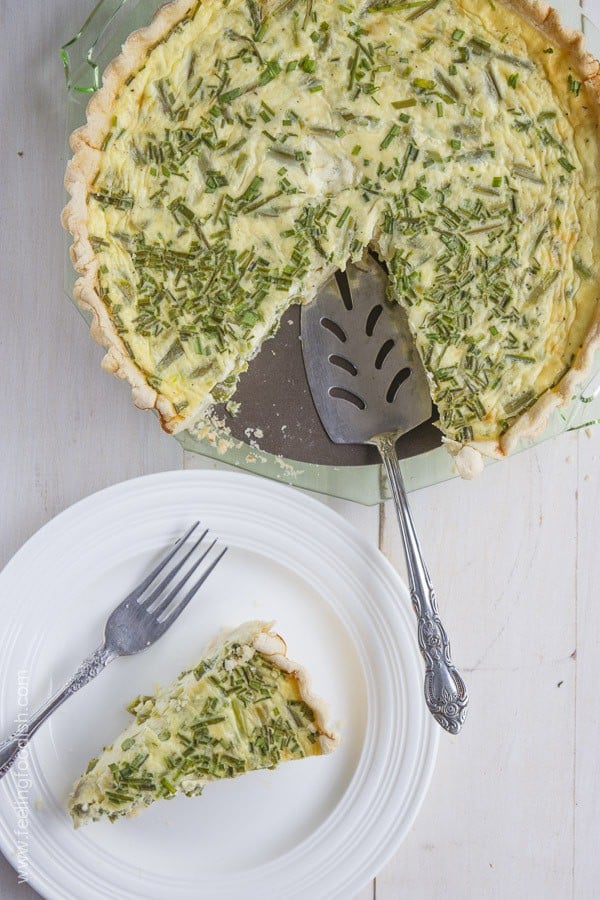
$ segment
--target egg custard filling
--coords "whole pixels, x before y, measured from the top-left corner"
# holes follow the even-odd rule
[[[250,771],[276,767],[281,762],[328,753],[336,747],[337,737],[327,730],[323,703],[310,694],[306,672],[288,660],[284,640],[270,631],[271,623],[250,622],[223,636],[207,648],[207,656],[199,664],[183,672],[172,685],[149,696],[139,696],[127,707],[136,720],[97,758],[91,760],[84,775],[76,782],[68,805],[75,827],[107,817],[111,822],[122,816],[132,816],[158,799],[200,795],[208,782],[235,777]]]
[[[442,433],[455,454],[465,448],[502,456],[517,437],[543,427],[551,409],[570,398],[599,340],[598,282],[599,240],[598,63],[582,50],[581,36],[562,27],[555,13],[541,2],[472,0],[193,0],[176,0],[161,9],[150,26],[132,35],[105,75],[104,86],[90,101],[87,125],[75,132],[66,185],[72,195],[63,220],[74,236],[73,259],[81,275],[76,290],[79,301],[93,311],[93,335],[109,349],[103,365],[131,382],[138,406],[157,408],[164,428],[173,433],[198,421],[214,403],[231,398],[238,378],[292,303],[307,303],[334,271],[373,248],[389,267],[389,300],[403,304],[429,379]]]

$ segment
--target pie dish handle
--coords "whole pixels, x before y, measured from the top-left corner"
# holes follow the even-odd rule
[[[398,434],[380,435],[374,442],[378,447],[388,475],[403,542],[409,578],[410,595],[418,620],[418,641],[420,650],[425,662],[424,695],[429,710],[440,726],[454,735],[459,732],[465,719],[468,703],[468,695],[465,683],[452,662],[448,637],[439,615],[436,598],[422,553],[411,514],[395,447]]]

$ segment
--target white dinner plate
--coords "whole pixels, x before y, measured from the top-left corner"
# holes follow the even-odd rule
[[[198,517],[230,546],[229,553],[170,631],[145,654],[117,661],[64,705],[33,739],[28,751],[0,783],[0,847],[44,897],[79,900],[110,898],[237,900],[352,897],[382,867],[407,834],[427,790],[436,757],[437,727],[425,709],[413,616],[406,587],[384,557],[351,526],[319,502],[292,489],[236,473],[181,471],[134,479],[90,496],[56,517],[27,542],[0,575],[0,733],[5,737],[25,710],[32,710],[70,675],[82,658],[100,643],[106,615],[138,581],[167,545]],[[64,805],[72,784],[92,757],[127,725],[126,703],[172,678],[201,655],[205,643],[222,627],[252,619],[274,620],[288,644],[288,655],[310,669],[315,691],[327,700],[342,743],[332,755],[299,761],[207,786],[201,798],[160,801],[134,819],[73,829]]]

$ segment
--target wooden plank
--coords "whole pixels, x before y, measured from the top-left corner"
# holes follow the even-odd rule
[[[572,28],[581,29],[581,9],[578,0],[553,0],[552,5],[560,14],[562,22]],[[591,0],[591,2],[584,4],[592,7],[598,0]]]
[[[376,900],[376,883],[377,882],[373,881],[366,886],[357,894],[351,900]]]
[[[161,432],[153,416],[138,412],[132,405],[128,388],[100,370],[101,351],[90,339],[85,323],[63,295],[64,237],[58,218],[63,204],[65,89],[58,48],[85,13],[73,0],[50,3],[32,0],[26,16],[22,11],[8,16],[0,32],[2,64],[10,74],[11,98],[3,109],[2,294],[6,319],[2,338],[0,416],[3,424],[2,463],[0,470],[0,563],[4,562],[35,529],[72,502],[106,485],[148,472],[179,467],[183,457],[178,445]]]
[[[1,854],[0,857],[0,885],[2,900],[41,900],[40,896],[28,883],[18,883],[17,878],[17,874],[15,870]]]
[[[565,897],[571,893],[573,857],[573,826],[572,819],[575,681],[576,495],[576,435],[567,435],[491,467],[475,482],[454,481],[411,494],[411,501],[445,622],[452,638],[454,657],[468,682],[472,706],[463,733],[455,738],[442,735],[438,765],[428,798],[414,828],[397,856],[377,878],[377,900],[465,896],[492,898]],[[382,545],[397,566],[400,554],[392,512],[386,504]]]
[[[65,88],[58,48],[81,24],[91,6],[72,0],[30,0],[27,9],[2,10],[0,57],[6,84],[10,83],[10,101],[6,93],[2,111],[3,163],[1,207],[2,221],[2,299],[5,324],[0,341],[0,416],[2,423],[2,464],[0,468],[0,568],[38,527],[73,502],[106,485],[149,472],[180,467],[183,455],[178,445],[161,432],[153,416],[135,411],[127,388],[100,370],[101,350],[91,342],[85,323],[63,295],[64,240],[59,218],[63,203]],[[17,874],[0,856],[0,896],[5,900],[30,900],[38,895],[27,885],[17,885]]]
[[[574,811],[575,846],[574,871],[574,896],[579,900],[594,900],[598,895],[600,880],[600,858],[595,848],[600,810],[600,780],[598,776],[598,748],[600,744],[600,707],[598,701],[598,650],[600,646],[600,619],[598,599],[598,585],[600,581],[600,555],[598,551],[598,512],[600,508],[600,429],[580,431],[578,461],[577,635],[577,690],[575,716],[576,722],[576,743]]]

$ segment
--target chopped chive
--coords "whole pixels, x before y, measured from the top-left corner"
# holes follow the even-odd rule
[[[172,795],[176,793],[176,789],[172,782],[165,776],[162,776],[160,784],[161,782],[162,787],[166,790],[168,794]]]
[[[534,357],[524,354],[506,353],[505,356],[506,359],[510,359],[516,361],[521,361],[530,364],[537,362]]]
[[[568,173],[573,172],[576,167],[571,163],[564,157],[559,157],[558,162]]]
[[[387,149],[397,135],[400,131],[400,127],[394,123],[380,144],[380,149],[382,150]]]
[[[593,271],[587,266],[583,262],[579,257],[575,256],[573,258],[573,266],[575,271],[583,278],[587,279],[593,277]]]
[[[221,94],[220,97],[221,102],[225,103],[225,104],[229,103],[233,100],[245,93],[245,89],[240,87],[229,90]]]
[[[511,170],[511,174],[516,177],[538,184],[544,184],[543,180],[539,177],[534,169],[527,166],[514,164]]]
[[[495,53],[496,58],[511,64],[530,70],[535,69],[535,65],[532,61],[506,53]]]
[[[274,79],[281,71],[281,67],[277,60],[273,59],[267,61],[264,68],[259,77],[258,82],[258,86],[264,86]]]
[[[475,50],[479,50],[488,51],[491,49],[491,43],[485,39],[475,36],[468,42]]]
[[[459,93],[452,82],[440,70],[436,70],[436,77],[449,96],[440,95],[444,102],[449,103],[453,103],[458,101],[460,97]]]
[[[516,88],[519,80],[519,73],[514,72],[507,77],[507,81],[508,85],[512,88]]]
[[[396,109],[401,109],[413,107],[417,105],[417,100],[414,98],[407,98],[409,99],[402,100],[392,101],[391,106]]]
[[[253,201],[256,197],[258,193],[263,182],[263,178],[259,176],[255,176],[252,180],[250,184],[246,189],[242,195],[241,199],[249,202]]]
[[[305,56],[300,62],[300,68],[305,72],[310,74],[315,72],[316,68],[316,61],[307,56]]]
[[[435,89],[435,81],[429,79],[421,78],[416,78],[411,81],[412,86],[418,90],[430,91]]]
[[[418,185],[409,193],[413,196],[420,202],[423,202],[431,196],[427,189],[422,185]]]
[[[347,206],[342,213],[338,219],[336,223],[336,228],[341,228],[346,221],[351,211],[351,207]]]
[[[407,16],[407,21],[415,20],[419,18],[427,12],[435,8],[438,4],[440,0],[429,0],[429,2],[421,3],[418,4],[418,8],[413,12]]]

